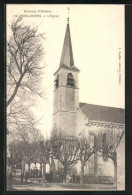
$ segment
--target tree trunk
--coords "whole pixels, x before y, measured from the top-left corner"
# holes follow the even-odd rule
[[[64,167],[63,178],[63,183],[66,183],[66,179],[67,169],[68,168]]]
[[[25,70],[24,72],[20,77],[17,83],[16,84],[15,88],[11,96],[8,100],[6,104],[7,108],[8,106],[12,101],[16,95],[19,88],[22,80],[25,74]]]
[[[43,163],[43,168],[42,181],[44,186],[46,186],[46,165],[47,164]]]
[[[81,163],[81,170],[80,179],[80,183],[81,185],[84,184],[84,166],[85,164],[82,160]]]
[[[21,174],[21,182],[23,182],[23,181],[24,176],[22,172]]]
[[[42,163],[40,163],[40,175],[42,178],[42,169],[43,171],[42,167]]]
[[[40,168],[42,174],[42,163],[40,163]]]
[[[10,179],[12,179],[12,165],[10,165]]]
[[[49,157],[51,158],[50,167],[50,173],[54,172],[53,171],[53,165],[54,163],[53,156]]]
[[[24,161],[22,159],[21,166],[21,182],[23,182],[24,174]]]
[[[98,173],[97,162],[97,155],[98,154],[94,153],[94,184],[98,183],[98,176],[97,171]],[[96,147],[97,141],[97,137],[98,136],[94,135],[94,147]],[[106,134],[103,138],[104,138],[103,142],[105,143],[103,143],[105,147],[106,143],[106,137],[105,139]]]
[[[28,172],[30,175],[30,163],[28,163]]]
[[[114,185],[116,188],[117,190],[117,160],[115,160],[114,163]]]
[[[97,154],[95,152],[94,157],[94,182],[95,184],[98,183],[98,177],[97,170],[98,172],[97,165]]]

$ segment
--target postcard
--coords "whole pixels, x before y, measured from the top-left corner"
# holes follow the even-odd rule
[[[6,4],[6,89],[7,93],[6,108],[7,113],[6,166],[6,191],[70,191],[116,191],[125,190],[125,58],[124,5],[106,5],[56,4]]]

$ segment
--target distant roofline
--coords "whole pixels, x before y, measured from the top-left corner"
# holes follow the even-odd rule
[[[125,124],[125,109],[121,108],[106,106],[92,104],[84,103],[80,102],[79,105],[80,108],[85,115],[85,116],[89,118],[90,122],[91,120],[94,121],[102,121],[116,123],[120,123]]]
[[[86,104],[96,106],[109,108],[113,108],[117,109],[115,108],[125,110],[125,108],[116,107],[110,106],[106,106],[102,105],[94,104],[83,102],[79,102],[79,104]]]

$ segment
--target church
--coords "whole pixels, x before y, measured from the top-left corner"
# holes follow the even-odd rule
[[[53,124],[52,126],[56,128],[58,132],[62,132],[69,136],[88,136],[95,133],[97,131],[102,131],[107,134],[108,131],[123,131],[125,128],[125,113],[124,109],[104,106],[88,104],[88,103],[79,102],[79,74],[80,70],[75,66],[74,62],[71,39],[69,21],[68,17],[62,52],[61,57],[60,64],[58,68],[54,74],[54,91],[53,114]],[[108,182],[109,184],[114,176],[114,169],[111,161],[110,160],[106,162],[100,159],[95,154],[93,158],[94,161],[92,169],[86,166],[84,171],[89,173],[87,174],[94,174],[97,178],[105,176],[103,182],[105,182],[109,176]],[[125,154],[122,160],[122,164],[119,169],[125,169]],[[120,185],[124,185],[124,176],[123,181],[119,181]],[[124,151],[125,144],[121,144],[122,150]],[[119,174],[125,175],[125,172]]]

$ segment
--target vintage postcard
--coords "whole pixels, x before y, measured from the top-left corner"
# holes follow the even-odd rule
[[[53,5],[49,4],[6,4],[6,82],[7,98],[6,105],[7,114],[6,169],[6,191],[54,191],[58,190],[63,191],[116,191],[125,190],[125,77],[125,58],[124,5],[84,5],[78,4],[74,5],[70,4]]]

